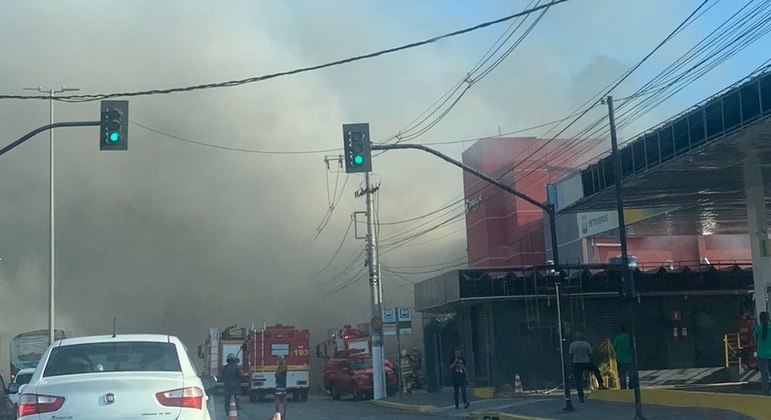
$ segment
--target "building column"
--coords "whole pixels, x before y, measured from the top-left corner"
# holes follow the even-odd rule
[[[765,203],[765,192],[760,164],[756,154],[747,154],[744,158],[743,170],[747,212],[754,284],[755,302],[755,315],[768,310],[768,286],[771,282],[771,258],[769,258],[769,239]]]

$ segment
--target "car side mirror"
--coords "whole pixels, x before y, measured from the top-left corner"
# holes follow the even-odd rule
[[[204,389],[208,394],[208,392],[216,387],[217,381],[216,377],[212,375],[204,374],[200,376],[200,378],[204,387]]]
[[[8,387],[8,390],[7,390],[9,394],[14,394],[18,393],[19,389],[19,384],[15,383],[11,383]]]

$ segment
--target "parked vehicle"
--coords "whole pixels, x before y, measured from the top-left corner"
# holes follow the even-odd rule
[[[198,357],[204,360],[203,374],[210,375],[217,378],[217,384],[213,392],[221,394],[224,388],[224,384],[221,380],[223,377],[223,367],[227,364],[226,360],[227,354],[232,354],[239,358],[238,364],[243,372],[243,360],[242,349],[247,336],[247,329],[244,327],[238,328],[235,324],[222,330],[215,328],[209,328],[208,334],[204,343],[198,346]],[[242,379],[242,393],[247,394],[249,386],[249,377],[245,374]]]
[[[9,398],[4,378],[0,374],[0,420],[16,420],[16,411],[14,403]]]
[[[301,330],[294,327],[278,324],[274,326],[266,326],[257,330],[253,329],[249,331],[245,346],[243,361],[243,372],[250,377],[249,394],[250,401],[254,402],[263,400],[265,396],[274,392],[276,387],[274,374],[277,368],[279,356],[284,356],[287,364],[287,394],[292,394],[294,401],[307,401],[310,381],[310,333],[307,329]]]
[[[11,381],[19,370],[29,368],[36,368],[41,357],[48,347],[50,343],[49,338],[49,329],[30,331],[19,334],[12,338],[10,344],[10,369]],[[55,330],[55,340],[61,339],[71,335],[61,330]]]
[[[339,399],[343,396],[350,394],[354,400],[369,398],[373,396],[373,367],[371,351],[371,337],[364,324],[357,329],[347,325],[342,328],[330,330],[327,339],[316,346],[316,355],[325,359],[324,372],[324,390],[330,394],[333,399]],[[386,379],[386,393],[390,396],[395,394],[398,389],[398,380],[394,366],[389,360],[384,359],[384,371]]]
[[[18,411],[19,419],[29,420],[60,419],[101,420],[156,417],[160,416],[183,420],[210,420],[207,404],[208,399],[202,380],[196,373],[183,344],[177,337],[157,334],[132,334],[130,335],[94,336],[64,339],[55,342],[45,351],[38,368],[20,395]]]
[[[330,358],[325,361],[324,380],[325,388],[333,399],[339,399],[345,395],[351,395],[354,400],[360,400],[373,397],[373,367],[371,354],[355,350],[353,352],[337,357]],[[397,377],[390,361],[385,360],[386,388],[387,395],[391,396],[395,394],[398,389]]]
[[[35,371],[35,368],[27,368],[19,370],[16,375],[8,386],[8,395],[10,399],[14,404],[15,408],[18,404],[19,396],[21,392],[21,388],[29,382]]]
[[[328,329],[326,340],[316,345],[316,350],[317,357],[331,357],[340,352],[355,350],[359,350],[367,353],[371,353],[371,338],[367,324],[362,324],[355,328],[350,325],[346,325],[341,328]]]

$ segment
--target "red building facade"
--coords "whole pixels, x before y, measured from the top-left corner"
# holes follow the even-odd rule
[[[546,258],[544,232],[544,213],[541,209],[468,173],[464,173],[464,194],[466,202],[466,227],[468,264],[469,268],[537,265],[544,265]],[[547,202],[546,186],[573,171],[587,160],[580,150],[573,150],[567,141],[541,139],[533,137],[480,139],[461,155],[464,163],[540,202]],[[637,263],[643,269],[671,265],[676,267],[697,265],[712,262],[750,264],[750,249],[748,235],[716,235],[712,236],[674,236],[628,237],[628,253],[637,257]],[[607,263],[609,258],[621,254],[617,234],[601,234],[594,237],[584,238],[582,263]]]
[[[482,180],[469,173],[464,173],[464,192],[466,203],[467,254],[469,267],[487,267],[533,265],[543,265],[545,261],[545,247],[543,219],[544,215],[541,209]],[[562,141],[549,141],[532,137],[520,138],[494,138],[480,139],[461,155],[464,163],[526,195],[540,202],[546,202],[546,184],[563,176],[574,169],[550,164],[555,161],[561,161],[569,152]]]

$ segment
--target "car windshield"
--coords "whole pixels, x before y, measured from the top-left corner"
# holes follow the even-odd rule
[[[29,383],[33,375],[32,373],[28,373],[26,374],[20,374],[16,376],[15,381],[18,385],[21,385]]]
[[[351,366],[353,370],[358,370],[363,369],[372,368],[373,364],[372,363],[372,359],[360,359],[358,360],[354,360],[351,362]]]
[[[90,343],[57,347],[52,350],[44,371],[43,377],[96,372],[154,371],[181,371],[180,364],[174,344],[159,342],[112,342],[108,343]]]

